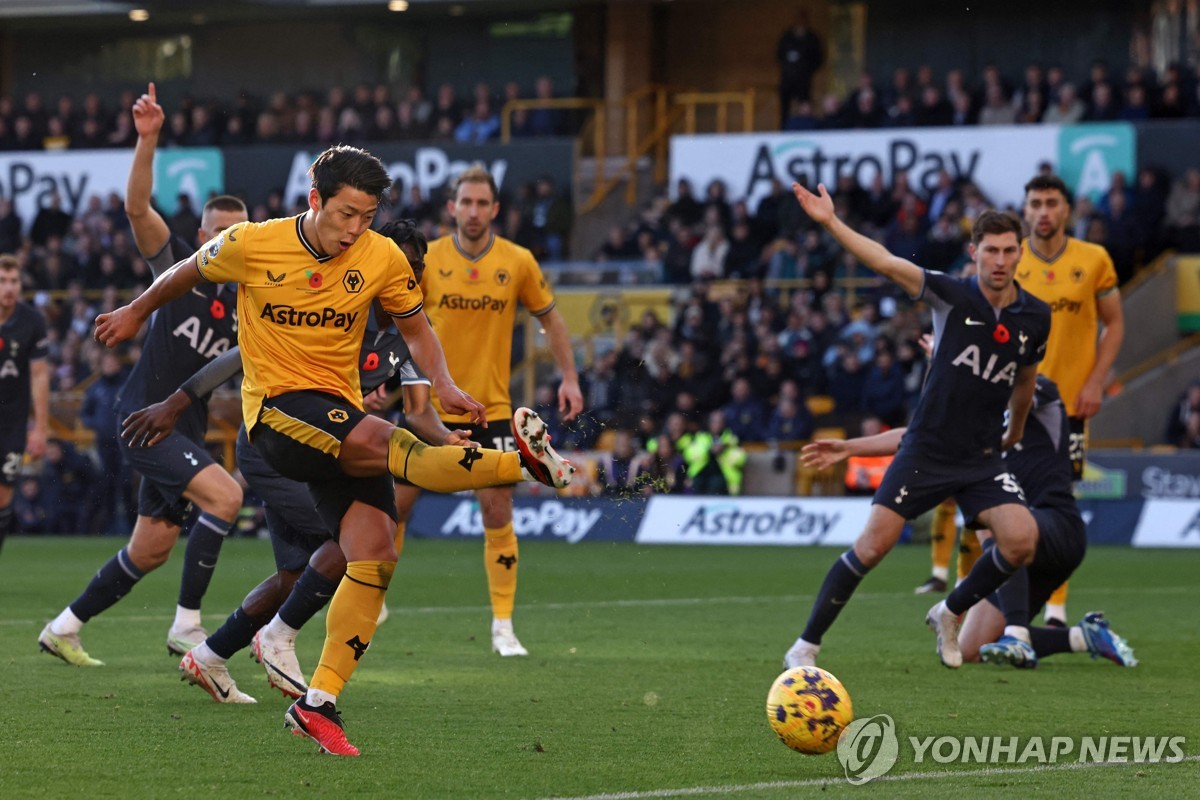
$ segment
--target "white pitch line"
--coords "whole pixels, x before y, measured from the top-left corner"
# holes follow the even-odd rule
[[[523,613],[545,610],[550,611],[611,608],[668,607],[808,602],[814,599],[815,594],[789,594],[787,595],[622,599],[587,601],[524,603],[520,606]],[[394,616],[489,612],[491,606],[475,606],[431,606],[409,607],[400,606],[388,608]],[[1101,594],[1108,595],[1121,593],[1140,594],[1180,594],[1195,591],[1192,587],[1177,586],[1155,587],[1148,586],[1111,589],[1071,589],[1075,595]],[[100,615],[87,624],[99,622],[158,622],[174,620],[173,615],[161,614],[128,616],[116,615]],[[892,592],[859,592],[854,595],[855,602],[865,602],[913,597],[910,591]],[[13,626],[44,625],[47,619],[0,619],[0,627]],[[227,615],[205,614],[206,619],[223,621]]]
[[[543,798],[539,800],[650,800],[654,798],[688,797],[721,794],[731,794],[754,791],[849,785],[844,778],[818,778],[792,781],[780,781],[720,786],[706,786],[640,791],[605,793],[581,796],[556,796]],[[1144,763],[1122,762],[1077,762],[1027,767],[990,767],[972,770],[943,770],[927,772],[914,772],[889,775],[874,779],[871,783],[895,782],[1016,775],[1089,769],[1097,767],[1122,767],[1180,763],[1161,761]],[[1200,755],[1184,756],[1182,761],[1193,762],[1200,760]]]

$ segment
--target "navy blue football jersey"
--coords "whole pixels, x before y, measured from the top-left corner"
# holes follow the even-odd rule
[[[0,326],[0,405],[4,408],[2,424],[16,426],[24,430],[30,411],[30,362],[46,358],[48,343],[45,320],[36,308],[26,302],[17,302],[9,319]]]
[[[152,315],[142,354],[121,390],[117,405],[118,412],[123,416],[166,398],[199,369],[237,343],[236,291],[228,285],[202,282],[187,294],[161,307]],[[162,250],[148,259],[156,274],[191,255],[196,250],[177,237],[173,237]],[[202,437],[207,427],[207,398],[191,405],[178,422],[177,430],[190,438]]]
[[[918,446],[923,454],[946,460],[973,459],[999,452],[1005,414],[1019,368],[1039,363],[1044,355],[1051,324],[1050,306],[1018,287],[1017,301],[999,310],[983,296],[976,277],[957,278],[926,269],[920,298],[933,309],[934,353],[924,389],[904,439],[904,446]]]
[[[1044,376],[1038,375],[1034,403],[1021,442],[1004,454],[1005,462],[1025,491],[1027,502],[1031,507],[1046,508],[1076,509],[1073,487],[1073,473],[1070,453],[1068,415],[1055,383]]]
[[[376,309],[372,308],[359,357],[360,381],[364,397],[399,373],[402,384],[429,383],[428,379],[423,375],[412,360],[408,346],[396,328],[387,322],[381,331]]]

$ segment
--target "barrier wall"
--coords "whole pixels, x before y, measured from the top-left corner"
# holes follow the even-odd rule
[[[155,159],[154,180],[156,202],[167,215],[175,212],[179,194],[188,194],[198,210],[211,193],[229,192],[244,196],[251,205],[262,202],[273,189],[282,189],[286,206],[309,191],[308,167],[323,148],[316,145],[259,145],[221,148],[158,148]],[[416,184],[426,199],[474,161],[484,162],[503,190],[549,175],[561,191],[568,191],[573,179],[574,140],[567,137],[499,145],[387,143],[365,145],[383,162],[393,180],[402,181],[406,192]],[[59,194],[62,209],[74,217],[83,211],[90,195],[105,197],[112,191],[124,198],[133,149],[0,152],[0,195],[11,198],[27,230],[52,193]]]
[[[517,497],[513,524],[518,537],[525,540],[632,542],[642,544],[803,546],[808,545],[849,546],[864,526],[870,509],[870,498],[739,498],[684,496],[656,496],[648,500],[574,499]],[[1200,548],[1200,499],[1140,499],[1132,500],[1080,500],[1091,544],[1143,547]],[[484,534],[478,504],[472,497],[425,495],[417,502],[408,528],[410,535],[428,538],[479,538]]]

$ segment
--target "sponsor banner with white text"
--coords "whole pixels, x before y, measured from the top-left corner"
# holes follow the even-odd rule
[[[458,174],[475,162],[482,162],[494,177],[503,195],[510,195],[523,185],[548,175],[555,183],[558,191],[569,195],[574,163],[574,140],[568,136],[535,141],[522,140],[508,144],[466,145],[454,143],[352,143],[366,148],[381,160],[392,180],[403,185],[403,200],[407,203],[410,189],[415,186],[426,200],[437,199]],[[231,191],[244,195],[251,204],[261,202],[273,188],[282,189],[286,206],[307,195],[311,184],[307,171],[322,148],[318,146],[257,145],[225,148],[226,178]]]
[[[76,216],[85,209],[89,198],[94,195],[104,200],[111,191],[124,198],[133,149],[82,150],[0,153],[0,195],[12,200],[27,233],[41,207],[48,205],[50,196],[57,192],[63,212]],[[224,166],[221,151],[215,148],[171,148],[158,151],[155,158],[154,180],[159,207],[169,214],[175,211],[179,193],[191,195],[193,207],[199,209],[210,193],[223,191]]]
[[[1200,501],[1190,500],[1169,500],[1158,499],[1146,501],[1131,542],[1135,547],[1176,548],[1200,548]]]
[[[853,542],[865,525],[870,511],[869,498],[756,498],[655,496],[651,498],[637,535],[637,542],[643,544],[795,545],[845,545]]]
[[[1052,125],[936,128],[694,135],[671,138],[671,186],[681,178],[689,178],[697,195],[703,197],[704,187],[715,178],[725,181],[730,198],[749,198],[751,210],[770,191],[772,177],[788,185],[803,178],[813,190],[821,182],[832,190],[840,174],[852,174],[863,187],[869,186],[876,174],[882,174],[885,185],[891,185],[895,172],[906,171],[912,187],[927,195],[937,184],[939,172],[946,170],[954,180],[976,183],[996,206],[1022,205],[1024,183],[1036,173],[1040,162],[1049,162],[1080,195],[1096,196],[1107,190],[1113,170],[1132,171],[1136,157],[1136,129],[1126,123],[1068,126]]]
[[[618,500],[603,498],[589,499],[519,496],[514,498],[513,522],[516,535],[521,539],[557,540],[573,543],[584,541],[633,541],[646,502],[642,499]],[[414,535],[432,538],[470,538],[483,536],[483,520],[478,502],[473,496],[457,496],[426,493],[417,500],[407,530]]]

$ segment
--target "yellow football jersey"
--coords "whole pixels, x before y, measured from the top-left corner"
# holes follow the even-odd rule
[[[554,308],[555,299],[531,251],[495,235],[488,247],[478,258],[471,259],[459,249],[455,235],[437,238],[429,246],[422,283],[425,296],[425,310],[443,347],[450,372],[457,385],[485,406],[488,420],[505,420],[512,416],[510,389],[513,329],[518,301],[538,317]],[[442,419],[458,423],[470,421],[466,415],[446,415],[435,393],[434,402]]]
[[[197,254],[198,269],[207,281],[238,283],[239,342],[243,364],[243,415],[248,431],[256,423],[263,398],[300,390],[314,390],[336,395],[361,409],[362,402],[357,361],[373,298],[378,297],[386,311],[402,318],[421,312],[422,295],[406,257],[391,240],[368,230],[348,250],[336,256],[321,256],[303,235],[302,216],[234,225],[203,246]]]
[[[1023,288],[1052,307],[1052,325],[1045,357],[1039,366],[1039,371],[1056,382],[1068,413],[1074,413],[1076,399],[1095,363],[1098,332],[1097,299],[1117,289],[1117,278],[1111,258],[1101,246],[1068,237],[1066,245],[1056,256],[1044,258],[1034,251],[1027,239],[1022,245],[1022,256],[1017,268],[1017,279]]]

